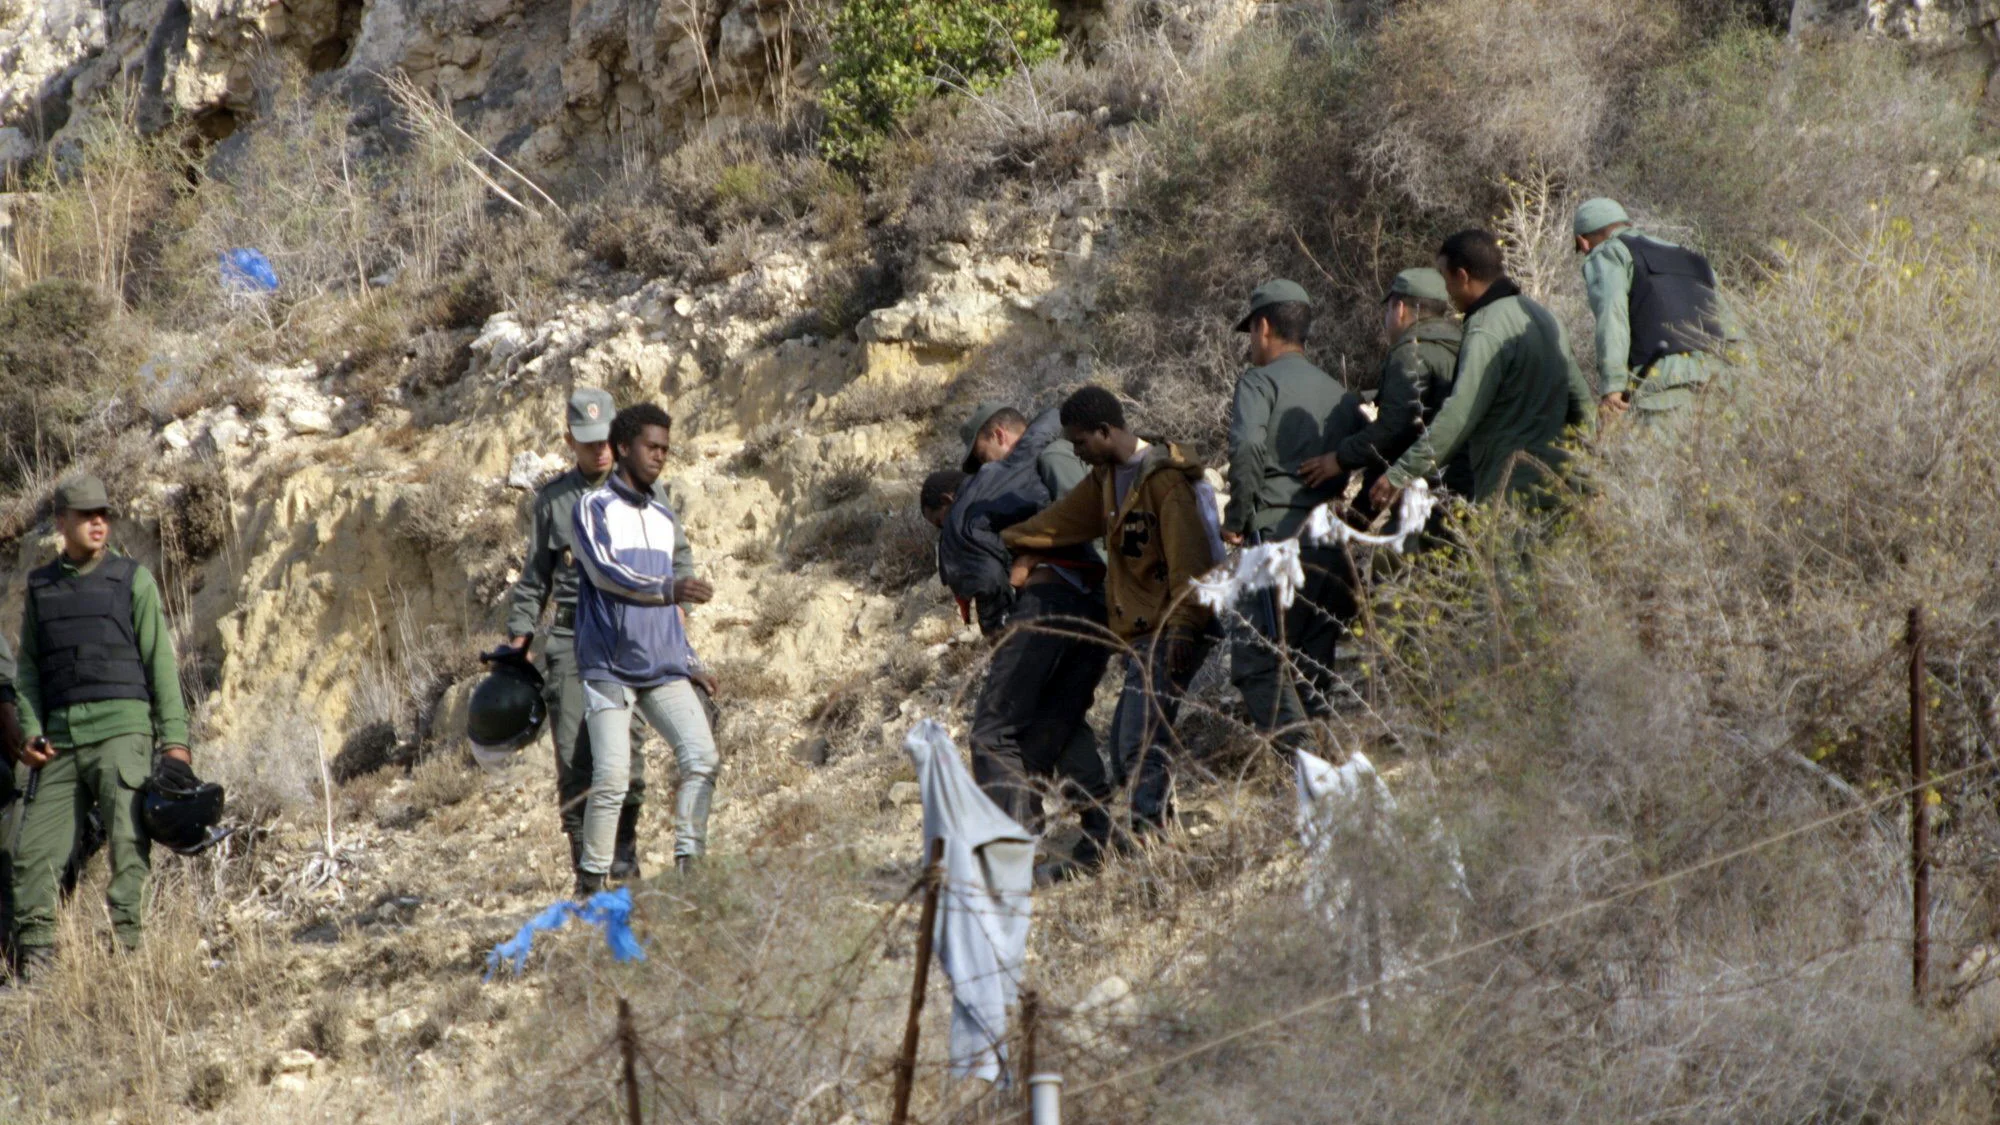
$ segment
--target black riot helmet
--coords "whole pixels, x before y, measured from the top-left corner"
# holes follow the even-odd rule
[[[539,734],[546,718],[543,677],[527,658],[524,650],[505,647],[480,655],[489,672],[475,688],[469,701],[466,733],[476,760],[483,766],[496,767],[505,764],[514,752],[532,742]]]
[[[141,810],[142,820],[149,838],[183,855],[195,855],[229,835],[228,831],[216,828],[223,812],[225,795],[223,787],[217,783],[200,781],[184,766],[180,771],[156,770],[146,784]]]

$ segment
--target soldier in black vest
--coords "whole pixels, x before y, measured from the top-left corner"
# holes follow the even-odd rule
[[[16,685],[23,744],[17,762],[28,769],[28,798],[21,809],[13,881],[21,971],[31,979],[53,961],[60,877],[91,807],[98,811],[109,839],[111,875],[107,898],[116,938],[129,949],[139,945],[151,846],[140,815],[143,788],[154,773],[193,782],[187,719],[169,627],[158,586],[146,568],[107,549],[111,507],[103,483],[83,475],[63,484],[56,495],[63,550],[57,559],[30,574],[20,642]]]
[[[1712,268],[1700,253],[1638,232],[1620,203],[1599,197],[1581,204],[1574,219],[1577,252],[1584,255],[1583,272],[1587,295],[1596,320],[1595,342],[1602,412],[1611,416],[1633,409],[1642,422],[1659,423],[1681,414],[1718,371],[1720,345],[1737,335],[1725,318]]]

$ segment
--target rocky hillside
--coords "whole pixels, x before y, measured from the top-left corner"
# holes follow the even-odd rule
[[[1993,730],[1995,422],[1971,407],[1989,385],[1996,110],[1977,7],[1939,4],[1523,4],[1069,3],[1053,59],[910,110],[861,164],[826,159],[814,133],[830,6],[786,0],[0,3],[0,161],[18,173],[0,308],[0,375],[58,421],[43,428],[0,390],[0,629],[14,632],[25,573],[49,554],[48,486],[73,463],[105,471],[125,501],[119,540],[163,576],[202,736],[196,763],[229,785],[237,837],[200,861],[163,856],[148,952],[111,960],[90,884],[64,918],[67,959],[53,987],[0,1005],[0,1116],[27,1121],[534,1121],[607,1116],[615,997],[638,1008],[649,1120],[879,1122],[911,968],[917,808],[901,737],[923,715],[961,728],[986,650],[932,579],[931,532],[912,509],[922,474],[958,459],[957,422],[981,398],[1044,406],[1087,381],[1121,390],[1143,423],[1218,458],[1240,296],[1268,274],[1296,276],[1324,300],[1315,358],[1359,387],[1372,379],[1379,287],[1451,228],[1486,221],[1507,236],[1514,274],[1590,340],[1565,224],[1576,199],[1614,190],[1651,224],[1710,246],[1761,347],[1758,393],[1668,456],[1608,440],[1592,449],[1593,492],[1562,525],[1470,519],[1463,550],[1376,572],[1373,610],[1351,650],[1372,698],[1324,732],[1330,758],[1361,749],[1388,766],[1406,846],[1308,861],[1292,836],[1291,774],[1243,725],[1217,659],[1186,722],[1182,831],[1092,880],[1038,891],[1030,973],[1046,1014],[1037,1056],[1070,1077],[1073,1117],[1100,1121],[1561,1120],[1991,1120],[1991,790],[1970,784],[1942,798],[1938,1012],[1905,1003],[1899,684],[1876,673],[1911,600],[1933,607],[1941,771],[1970,769]],[[667,757],[655,741],[638,925],[651,959],[617,967],[587,933],[546,937],[527,974],[481,983],[486,951],[570,886],[545,743],[502,772],[476,770],[458,738],[478,651],[496,642],[529,489],[562,466],[561,402],[580,383],[664,404],[677,420],[669,489],[718,596],[693,618],[693,641],[724,681],[713,866],[697,884],[665,875]],[[942,1078],[943,996],[931,997],[916,1119],[984,1121],[1011,1096]],[[216,290],[214,252],[246,243],[268,250],[285,282],[270,299]],[[1389,936],[1345,929],[1325,897],[1368,894]],[[381,81],[396,70],[439,99],[455,134]],[[1489,45],[1476,59],[1439,52],[1460,32]],[[21,324],[79,346],[36,353]]]

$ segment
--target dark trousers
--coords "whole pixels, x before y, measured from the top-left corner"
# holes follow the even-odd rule
[[[1357,612],[1354,565],[1344,545],[1301,548],[1305,580],[1289,610],[1278,611],[1275,590],[1245,593],[1238,609],[1245,621],[1232,629],[1231,678],[1242,694],[1251,724],[1263,732],[1288,731],[1280,740],[1284,749],[1296,748],[1305,739],[1303,725],[1309,718],[1326,715],[1339,688],[1333,669],[1337,644]],[[1289,668],[1280,651],[1280,644],[1290,654]]]
[[[1159,826],[1172,816],[1171,769],[1174,747],[1173,731],[1185,693],[1212,648],[1212,639],[1205,635],[1196,641],[1197,649],[1185,676],[1172,676],[1162,636],[1156,632],[1129,638],[1133,653],[1124,657],[1124,680],[1110,735],[1117,785],[1131,787],[1130,812],[1134,827]]]
[[[1030,778],[1051,776],[1060,782],[1069,800],[1080,805],[1085,840],[1078,848],[1078,858],[1090,859],[1108,838],[1111,786],[1086,716],[1111,654],[1099,629],[1107,620],[1102,597],[1074,589],[1068,582],[1044,580],[1025,587],[1007,619],[1011,629],[994,653],[975,705],[971,738],[974,777],[988,797],[1024,827],[1039,834],[1043,818],[1041,796]]]

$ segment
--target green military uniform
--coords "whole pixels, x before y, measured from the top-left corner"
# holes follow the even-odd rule
[[[1450,395],[1463,332],[1456,318],[1449,316],[1430,316],[1417,320],[1395,340],[1383,362],[1378,379],[1375,419],[1339,441],[1334,451],[1342,469],[1364,471],[1363,493],[1416,442]],[[1449,303],[1443,279],[1434,268],[1404,270],[1395,278],[1383,302],[1401,298]],[[1444,474],[1446,486],[1459,493],[1470,493],[1470,471],[1462,458],[1449,465]]]
[[[1720,373],[1724,365],[1720,359],[1703,351],[1677,351],[1650,361],[1641,372],[1632,370],[1631,304],[1635,272],[1632,247],[1624,231],[1600,243],[1587,254],[1581,267],[1588,301],[1595,318],[1594,339],[1601,395],[1630,393],[1632,407],[1642,424],[1657,425],[1692,404],[1696,395]],[[1631,221],[1621,205],[1607,199],[1593,199],[1579,207],[1574,224],[1579,237]],[[1740,334],[1718,303],[1717,309],[1727,341],[1736,341]],[[1631,237],[1642,237],[1669,249],[1681,249],[1670,242],[1632,232]]]
[[[1550,311],[1521,293],[1511,280],[1501,276],[1467,313],[1452,391],[1423,435],[1401,456],[1386,476],[1399,489],[1460,456],[1465,457],[1475,501],[1488,500],[1505,486],[1510,494],[1522,494],[1543,486],[1542,473],[1535,463],[1515,457],[1519,453],[1557,472],[1568,458],[1558,446],[1568,425],[1590,428],[1594,417],[1594,397],[1571,353],[1563,328]]]
[[[111,878],[106,896],[116,937],[129,948],[141,941],[151,843],[140,816],[141,792],[151,773],[155,747],[188,746],[188,723],[170,631],[157,582],[144,567],[123,556],[108,554],[82,566],[62,557],[31,574],[18,651],[17,687],[23,731],[29,739],[46,737],[59,754],[39,771],[36,796],[22,808],[13,882],[18,942],[24,949],[54,946],[61,871],[74,850],[88,807],[96,806],[108,837]],[[88,478],[64,487],[58,499],[64,509],[90,511],[105,508],[103,485]]]
[[[1339,481],[1311,488],[1299,476],[1301,464],[1330,450],[1359,420],[1344,385],[1295,351],[1240,375],[1232,404],[1229,433],[1229,501],[1220,525],[1252,542],[1296,537],[1313,509],[1339,496]],[[1353,566],[1344,546],[1301,546],[1300,557],[1307,578],[1290,608],[1281,610],[1268,590],[1245,595],[1231,630],[1231,679],[1242,694],[1252,723],[1263,731],[1294,728],[1312,715],[1328,712],[1335,688],[1334,666],[1338,641],[1355,612]],[[1259,312],[1284,303],[1311,303],[1303,288],[1289,281],[1272,281],[1256,289],[1238,331],[1246,331]],[[1307,684],[1303,692],[1285,672],[1288,663]]]
[[[13,874],[14,828],[16,824],[14,769],[10,761],[0,764],[0,809],[6,812],[0,819],[0,952],[11,953],[14,938]],[[13,650],[4,637],[0,635],[0,708],[17,708],[17,664]]]
[[[555,606],[553,622],[540,647],[550,725],[555,752],[561,823],[575,853],[581,847],[584,801],[592,782],[593,762],[586,730],[584,690],[574,655],[574,619],[580,575],[574,561],[573,512],[580,497],[603,484],[608,474],[592,479],[573,468],[539,487],[530,504],[530,531],[526,561],[511,593],[506,629],[512,637],[535,634],[544,608],[552,601]],[[593,388],[581,388],[573,397],[570,414],[571,432],[585,442],[605,439],[580,435],[606,433],[612,412],[611,395]],[[635,717],[630,782],[620,820],[619,839],[632,840],[644,799],[643,755],[636,752],[643,722]],[[683,536],[674,546],[674,572],[679,579],[693,576],[692,549]],[[596,416],[584,413],[591,404],[599,407]],[[664,487],[656,482],[655,493],[664,499]]]

